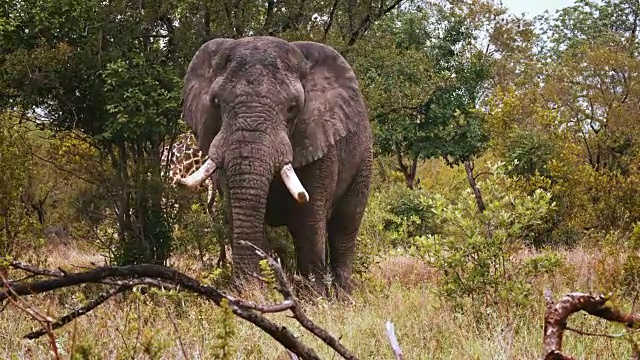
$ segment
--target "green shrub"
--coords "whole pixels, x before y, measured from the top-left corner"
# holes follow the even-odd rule
[[[555,144],[549,137],[539,132],[521,130],[512,135],[506,145],[506,152],[505,157],[510,166],[506,174],[519,176],[530,177],[538,174],[542,176],[546,176],[551,175],[547,166],[550,160],[555,156]]]
[[[29,206],[23,200],[23,196],[30,184],[32,174],[31,170],[34,166],[31,155],[31,139],[26,138],[30,129],[20,123],[18,114],[0,113],[0,254],[7,255],[16,253],[18,245],[34,244],[32,239],[41,236],[40,225],[37,220],[28,216]]]
[[[469,189],[451,204],[441,195],[434,196],[430,202],[437,222],[443,226],[441,233],[423,235],[414,237],[412,252],[442,273],[443,284],[436,291],[454,305],[459,306],[469,300],[479,309],[485,309],[498,304],[521,305],[528,301],[531,289],[528,280],[539,271],[548,271],[559,263],[552,258],[538,264],[523,264],[515,260],[514,255],[525,246],[527,240],[543,228],[548,215],[555,205],[551,200],[551,196],[548,192],[537,190],[531,195],[527,195],[514,186],[514,180],[505,174],[502,165],[493,166],[492,175],[479,182],[486,208],[484,212],[478,212],[473,195]]]
[[[197,203],[193,203],[189,207],[185,207],[174,228],[173,234],[174,238],[173,246],[175,251],[179,253],[192,253],[197,249],[198,257],[203,258],[205,254],[217,254],[218,247],[217,242],[217,238],[216,225],[221,225],[213,222],[212,219],[201,204]]]
[[[372,193],[367,206],[360,231],[357,244],[355,270],[360,273],[365,272],[371,264],[375,262],[379,255],[387,254],[391,250],[412,247],[411,239],[420,235],[437,233],[440,229],[435,219],[431,203],[427,192],[421,189],[409,190],[404,183],[390,183],[375,189]]]

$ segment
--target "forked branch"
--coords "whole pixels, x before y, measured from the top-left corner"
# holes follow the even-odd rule
[[[266,260],[274,271],[276,279],[278,283],[278,291],[284,296],[284,303],[291,304],[290,308],[296,320],[306,329],[319,338],[338,353],[344,358],[350,360],[357,360],[358,358],[353,354],[336,339],[325,330],[317,325],[308,318],[306,314],[299,305],[299,303],[286,279],[283,271],[279,263],[269,256],[259,248],[249,242],[241,241],[242,245],[250,247],[261,257]]]
[[[48,321],[45,329],[38,330],[24,336],[31,339],[39,337],[63,326],[75,319],[88,313],[118,293],[126,292],[139,285],[145,285],[165,289],[173,289],[197,294],[212,301],[219,306],[225,298],[234,314],[262,329],[291,352],[301,359],[321,359],[315,351],[300,341],[287,327],[279,325],[266,318],[264,314],[291,310],[295,319],[306,329],[315,335],[346,359],[357,360],[356,356],[343,346],[338,340],[308,318],[302,309],[292,291],[279,264],[260,249],[249,243],[244,244],[252,247],[258,255],[267,260],[276,275],[279,291],[285,299],[279,304],[259,304],[234,297],[210,286],[203,285],[197,280],[174,269],[158,265],[147,264],[125,266],[101,267],[74,273],[57,270],[42,269],[16,261],[9,263],[8,268],[25,272],[46,279],[26,281],[32,277],[16,281],[7,280],[7,272],[3,271],[4,289],[0,289],[0,303],[6,300],[12,301],[18,298],[47,292],[62,288],[88,283],[101,283],[115,287],[105,292],[84,306],[57,320]]]
[[[562,297],[559,301],[554,303],[551,293],[548,289],[545,293],[545,299],[547,306],[547,310],[545,316],[543,346],[543,360],[575,360],[575,358],[563,354],[561,350],[564,330],[567,329],[567,319],[574,313],[583,311],[606,320],[623,324],[627,327],[633,329],[640,327],[640,314],[626,314],[615,308],[609,303],[610,296],[600,295],[594,295],[582,293],[569,293]],[[633,344],[634,359],[638,357],[635,344]]]

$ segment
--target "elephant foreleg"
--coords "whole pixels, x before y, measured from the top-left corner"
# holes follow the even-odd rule
[[[371,175],[370,170],[362,170],[350,185],[338,204],[334,208],[328,226],[329,260],[332,273],[339,291],[351,292],[353,287],[351,280],[352,268],[355,252],[357,235],[364,215],[370,189]],[[363,165],[363,169],[369,169],[369,167]]]
[[[324,295],[326,294],[326,285],[324,282],[327,269],[326,257],[327,221],[327,211],[330,191],[319,186],[309,186],[310,192],[310,202],[303,204],[296,204],[295,208],[292,212],[292,217],[289,222],[288,227],[294,241],[296,257],[296,267],[301,276],[307,279],[314,277],[311,286],[317,291]]]
[[[311,286],[317,291],[324,295],[326,290],[323,282],[326,268],[326,259],[325,255],[326,241],[326,218],[308,214],[312,211],[307,211],[307,216],[296,216],[294,221],[288,227],[294,241],[296,257],[296,267],[301,276],[308,280],[312,280]]]

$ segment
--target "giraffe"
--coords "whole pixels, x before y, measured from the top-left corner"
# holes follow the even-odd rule
[[[208,158],[207,154],[203,153],[199,148],[195,136],[190,132],[185,132],[177,136],[172,147],[168,145],[161,149],[161,163],[163,168],[168,167],[168,177],[166,180],[172,186],[176,186],[177,180],[188,176],[195,172]],[[215,211],[215,201],[217,193],[223,194],[222,190],[214,174],[205,180],[205,182],[195,190],[201,193],[206,187],[207,195],[207,202],[205,210],[209,217],[212,224],[214,223]],[[219,242],[220,250],[217,265],[220,266],[227,262],[227,253],[224,239],[219,236]],[[202,257],[203,250],[200,242],[198,242],[199,249]]]

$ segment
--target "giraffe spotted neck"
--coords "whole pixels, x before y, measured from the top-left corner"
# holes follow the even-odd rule
[[[195,137],[190,131],[177,136],[172,147],[166,146],[162,149],[161,160],[163,169],[168,166],[169,172],[167,181],[174,187],[178,179],[186,177],[198,170],[208,158],[207,154],[200,151]],[[207,199],[206,210],[212,222],[215,215],[214,209],[216,194],[218,192],[222,195],[221,190],[214,179],[215,175],[205,180],[197,189],[197,191],[203,191],[205,187],[207,194]],[[217,263],[220,266],[227,261],[227,252],[231,250],[226,245],[224,237],[218,237],[219,245],[219,255]],[[198,242],[198,246],[201,258],[204,259],[202,244]]]
[[[162,162],[163,166],[169,164],[169,177],[168,181],[174,186],[178,179],[186,177],[193,173],[207,160],[208,156],[199,149],[194,135],[188,132],[178,135],[171,149],[167,145],[162,152]],[[203,185],[209,187],[212,179],[208,179]]]

